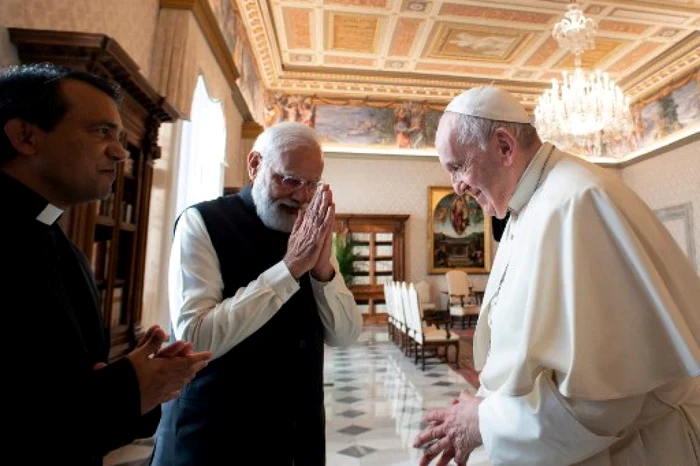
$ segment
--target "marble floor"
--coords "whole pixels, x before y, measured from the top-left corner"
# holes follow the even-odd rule
[[[365,329],[357,344],[347,348],[327,348],[324,368],[327,444],[327,466],[390,466],[417,465],[421,452],[412,447],[414,437],[421,430],[423,413],[427,410],[444,407],[464,389],[474,392],[474,388],[443,362],[432,360],[424,372],[389,339],[385,327],[370,327]],[[148,440],[137,443],[111,453],[105,460],[105,466],[139,466],[147,464],[150,447]]]

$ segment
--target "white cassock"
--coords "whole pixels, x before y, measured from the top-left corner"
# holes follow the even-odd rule
[[[485,397],[479,408],[480,428],[484,443],[470,458],[469,464],[562,465],[696,466],[700,460],[700,279],[672,237],[641,199],[612,174],[544,143],[524,174],[510,202],[511,217],[502,238],[485,293],[474,341],[475,367],[481,371],[479,395]]]

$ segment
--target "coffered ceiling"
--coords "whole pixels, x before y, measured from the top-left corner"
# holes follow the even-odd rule
[[[384,98],[446,102],[465,89],[479,84],[496,84],[518,95],[526,106],[533,108],[537,98],[563,70],[573,68],[573,58],[560,48],[551,35],[554,24],[563,16],[568,2],[564,0],[482,1],[457,0],[235,0],[247,30],[265,88],[291,93],[337,97]],[[601,0],[580,2],[582,9],[599,23],[595,50],[583,54],[583,68],[607,71],[633,100],[643,97],[700,64],[700,0]]]

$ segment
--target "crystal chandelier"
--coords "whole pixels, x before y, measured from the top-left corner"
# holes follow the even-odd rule
[[[625,97],[620,89],[608,75],[598,70],[594,73],[585,74],[581,67],[581,55],[583,51],[595,48],[596,23],[590,18],[586,18],[577,3],[570,3],[563,19],[555,25],[552,34],[561,47],[575,55],[575,68],[572,73],[562,72],[562,83],[552,79],[552,88],[540,96],[535,112],[535,125],[542,140],[550,142],[562,149],[570,152],[588,156],[621,155],[632,147],[623,147],[633,139],[628,137],[634,128],[629,108],[629,99]]]

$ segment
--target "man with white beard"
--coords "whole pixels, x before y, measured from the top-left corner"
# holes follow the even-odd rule
[[[324,342],[332,346],[348,345],[357,339],[363,322],[353,297],[343,281],[331,246],[334,206],[330,187],[320,181],[323,169],[323,153],[314,131],[299,123],[281,123],[266,130],[259,136],[247,158],[250,183],[237,194],[199,203],[185,210],[177,221],[170,260],[169,289],[173,338],[191,341],[198,352],[204,348],[214,354],[214,359],[173,401],[164,405],[151,465],[160,466],[254,465],[259,464],[307,466],[325,465],[325,423],[323,381]]]

